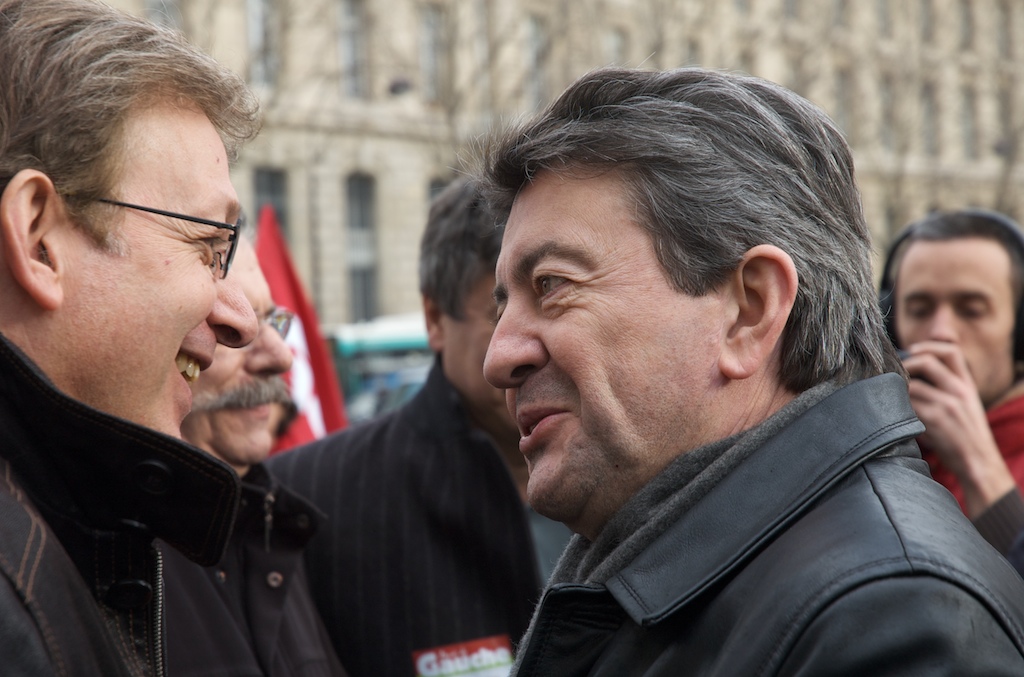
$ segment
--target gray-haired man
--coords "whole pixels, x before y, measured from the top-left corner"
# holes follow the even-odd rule
[[[912,438],[923,430],[909,403],[905,377],[883,329],[869,270],[871,245],[853,178],[853,161],[840,133],[818,108],[764,80],[697,69],[662,72],[607,70],[583,76],[541,115],[496,142],[487,165],[487,188],[507,222],[496,277],[498,319],[484,367],[489,382],[505,390],[530,471],[528,497],[532,507],[577,531],[553,576],[517,658],[519,675],[1012,675],[1024,671],[1024,583],[966,521],[949,495],[929,477]]]

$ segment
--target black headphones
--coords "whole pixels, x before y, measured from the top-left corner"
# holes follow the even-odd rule
[[[1024,265],[1024,232],[1016,221],[1001,213],[983,209],[971,208],[947,213],[935,213],[909,225],[895,238],[888,248],[881,278],[879,294],[879,303],[886,331],[894,346],[899,347],[896,335],[895,320],[895,259],[902,245],[932,220],[954,217],[966,217],[984,220],[996,226],[1010,236],[1007,240],[1015,246],[1020,263]],[[1024,297],[1018,303],[1015,316],[1013,356],[1015,361],[1024,361]],[[958,239],[971,236],[968,232],[948,239]],[[1009,242],[999,239],[999,243],[1005,247]],[[1011,256],[1011,265],[1016,264]]]

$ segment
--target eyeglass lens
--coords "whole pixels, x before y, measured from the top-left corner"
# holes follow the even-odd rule
[[[213,251],[213,259],[211,267],[217,277],[221,279],[225,278],[233,260],[237,247],[237,234],[244,221],[244,214],[239,216],[238,221],[234,224],[230,224],[159,209],[119,201],[100,198],[98,201],[104,203],[173,218],[229,230],[231,233],[227,240],[216,239],[212,245]]]
[[[276,309],[268,315],[264,321],[278,332],[282,338],[286,337],[289,331],[294,315],[292,312],[282,309]]]

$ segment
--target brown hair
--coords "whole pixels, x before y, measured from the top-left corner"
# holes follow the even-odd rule
[[[241,78],[197,49],[177,32],[89,0],[0,0],[0,133],[0,194],[18,171],[35,168],[51,178],[74,220],[87,229],[98,243],[107,244],[111,219],[91,218],[110,208],[94,200],[112,195],[123,159],[123,132],[126,120],[133,112],[163,102],[201,110],[218,131],[232,159],[241,143],[255,136],[260,126],[259,102]]]

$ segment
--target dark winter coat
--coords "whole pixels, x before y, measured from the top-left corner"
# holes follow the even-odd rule
[[[526,510],[503,459],[488,438],[470,425],[455,391],[436,364],[421,391],[399,411],[269,459],[268,464],[275,476],[329,515],[324,528],[311,541],[306,555],[314,596],[343,663],[353,676],[414,675],[414,651],[501,635],[512,645],[525,630],[542,587]]]
[[[236,526],[223,559],[213,567],[200,567],[171,549],[165,552],[165,587],[167,591],[166,615],[169,677],[191,677],[223,675],[238,677],[341,677],[345,675],[310,596],[302,554],[322,515],[311,504],[278,484],[261,464],[255,466],[244,476],[242,497]]]
[[[921,675],[1024,675],[1024,582],[1009,565],[971,526],[950,494],[931,479],[912,439],[923,429],[911,408],[903,379],[889,373],[842,388],[809,409],[748,456],[605,583],[558,583],[546,591],[520,657],[519,676],[748,676]],[[564,562],[580,544],[577,539],[567,550]]]
[[[59,392],[33,363],[7,340],[0,336],[0,672],[6,677],[59,675],[146,676],[164,674],[162,560],[152,541],[158,536],[194,560],[209,565],[219,560],[228,538],[239,495],[238,478],[229,467],[181,441],[97,411]]]

